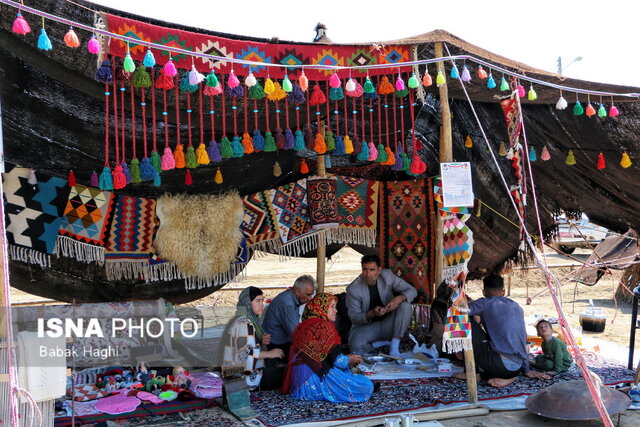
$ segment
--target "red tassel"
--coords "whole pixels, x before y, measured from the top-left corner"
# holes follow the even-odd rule
[[[321,89],[319,84],[315,84],[313,90],[312,94],[309,101],[309,105],[317,105],[326,103],[327,99],[324,93]]]
[[[156,88],[169,90],[174,88],[174,79],[171,77],[167,76],[163,69],[161,69],[158,77],[156,81]]]
[[[185,185],[189,186],[192,185],[192,177],[191,173],[189,169],[186,170],[185,178],[184,183],[185,181]]]
[[[410,172],[415,175],[417,175],[421,174],[425,172],[427,167],[425,162],[420,159],[418,155],[414,155],[411,162],[410,167]]]
[[[117,189],[121,189],[125,187],[126,185],[126,178],[123,172],[122,166],[118,163],[114,168],[112,173],[113,183],[113,188],[117,190]]]
[[[308,174],[309,172],[309,167],[305,159],[302,159],[301,163],[300,164],[300,173],[304,174]]]
[[[68,176],[68,185],[69,187],[73,187],[77,185],[76,183],[76,179],[73,170],[70,170]]]
[[[603,157],[603,153],[600,153],[598,157],[597,168],[599,170],[605,169],[606,165],[604,155]]]

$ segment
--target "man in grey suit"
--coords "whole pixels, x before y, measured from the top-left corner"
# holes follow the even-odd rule
[[[411,317],[411,302],[417,295],[416,289],[388,269],[382,269],[380,258],[376,255],[366,255],[361,258],[362,272],[346,289],[346,304],[352,324],[349,340],[350,352],[361,354],[369,352],[373,349],[373,345],[385,340],[391,340],[390,356],[399,356],[399,343],[407,328]]]

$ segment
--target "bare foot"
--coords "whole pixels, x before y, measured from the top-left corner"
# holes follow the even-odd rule
[[[508,379],[498,378],[493,378],[488,380],[488,384],[492,386],[497,388],[501,388],[509,385],[515,381],[516,377]]]

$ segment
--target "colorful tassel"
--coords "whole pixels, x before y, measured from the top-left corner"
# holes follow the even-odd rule
[[[324,154],[327,150],[326,142],[324,137],[321,133],[317,133],[314,140],[314,151],[319,154]]]
[[[219,163],[222,161],[222,157],[220,151],[219,145],[215,140],[211,140],[207,148],[207,152],[209,156],[210,161],[213,163]]]
[[[257,80],[252,72],[250,72],[247,77],[246,77],[244,82],[247,87],[250,88],[256,85],[257,84]]]
[[[478,78],[483,80],[487,78],[488,76],[487,72],[486,71],[483,67],[482,65],[479,65],[477,70],[477,74]]]
[[[274,89],[271,93],[267,94],[267,98],[272,101],[279,101],[284,99],[287,95],[287,93],[283,90],[279,82],[274,82]]]
[[[391,147],[385,147],[384,150],[386,154],[387,159],[386,162],[384,162],[385,165],[390,166],[394,165],[396,162],[396,158],[393,152],[390,148]]]
[[[225,94],[230,97],[240,98],[244,96],[245,92],[245,90],[243,86],[242,85],[238,85],[233,88],[232,88],[228,86],[225,90]]]
[[[425,172],[427,167],[426,168],[426,163],[420,159],[420,158],[417,154],[412,157],[412,158],[409,170],[413,175],[419,175]]]
[[[98,186],[101,190],[106,191],[108,191],[113,190],[114,186],[113,184],[113,180],[111,172],[111,169],[107,166],[106,165],[103,169],[101,174],[100,174]]]
[[[109,60],[103,60],[100,66],[97,70],[95,76],[95,80],[102,83],[111,83],[113,80],[113,75],[110,62]]]
[[[92,35],[89,41],[88,42],[87,49],[89,53],[94,54],[98,54],[100,51],[100,46],[95,35]]]
[[[300,173],[303,174],[308,174],[310,171],[309,167],[305,159],[302,159],[300,165]]]
[[[395,161],[393,165],[391,167],[392,170],[397,172],[402,171],[403,163],[402,154],[402,150],[399,146],[395,155]]]
[[[138,167],[139,171],[140,179],[145,182],[153,180],[155,176],[159,171],[155,168],[150,159],[145,157],[142,161]],[[132,165],[131,169],[132,171],[132,179],[133,181],[134,169],[134,164],[138,160],[134,158],[131,163]]]
[[[596,113],[596,111],[590,102],[588,104],[585,110],[585,114],[587,117],[591,117],[595,115]]]
[[[600,170],[601,170],[606,168],[606,164],[605,159],[603,153],[599,153],[598,158],[597,165],[597,169]]]
[[[464,144],[466,148],[472,148],[473,146],[473,141],[470,135],[467,135],[466,139]]]
[[[200,143],[198,147],[195,151],[197,165],[206,165],[210,163],[210,160],[204,143]]]
[[[185,154],[186,166],[187,168],[192,169],[197,168],[198,164],[197,159],[195,152],[195,150],[193,146],[188,146],[187,149],[186,156]]]
[[[403,152],[404,153],[401,153],[402,164],[402,168],[401,170],[406,172],[409,171],[410,171],[411,161],[409,158],[408,154]]]
[[[275,161],[273,169],[273,175],[274,177],[278,177],[282,175],[282,170],[280,165],[278,161]]]
[[[576,101],[573,111],[574,115],[578,116],[583,114],[584,112],[584,110],[582,106],[579,101]]]
[[[500,90],[503,91],[509,91],[510,89],[509,85],[505,77],[503,76],[501,80]]]
[[[69,187],[73,187],[77,184],[74,172],[72,171],[74,170],[70,170],[68,174],[68,181],[67,183]]]
[[[373,93],[375,92],[375,88],[372,82],[369,77],[367,77],[364,84],[363,89],[363,90],[365,94],[369,93]]]
[[[193,64],[191,70],[189,73],[189,84],[192,85],[198,85],[203,81],[205,80],[205,76],[199,72],[197,70]]]
[[[624,151],[620,163],[621,167],[626,168],[630,167],[632,164],[631,160],[626,151]]]
[[[571,150],[570,149],[566,158],[565,163],[568,165],[575,165],[576,163],[575,157],[573,151]]]
[[[617,117],[619,114],[619,112],[616,106],[612,104],[609,110],[609,117]]]
[[[459,72],[456,65],[454,64],[452,68],[450,73],[450,77],[453,79],[459,79],[460,77]]]
[[[377,148],[376,146],[377,155],[375,159],[376,162],[379,163],[383,164],[388,161],[388,157],[383,144],[378,144]]]
[[[563,110],[567,108],[568,104],[567,100],[561,94],[560,97],[557,102],[555,108],[558,110]]]
[[[169,90],[174,88],[174,79],[166,75],[163,68],[159,74],[158,78],[156,80],[156,88],[161,89]]]
[[[344,93],[342,87],[337,87],[339,88],[330,88],[329,99],[332,101],[338,101],[344,99]]]
[[[321,89],[319,84],[315,84],[313,90],[313,91],[309,100],[309,105],[313,106],[316,105],[323,104],[327,102],[327,99],[324,93]]]
[[[126,177],[123,172],[122,166],[120,164],[116,164],[114,168],[112,173],[112,177],[113,189],[117,190],[120,189],[124,188],[126,185]]]
[[[346,92],[347,96],[354,98],[357,98],[363,96],[364,92],[363,86],[356,82],[355,83],[355,88],[354,90],[350,92]]]
[[[285,138],[282,130],[280,127],[276,127],[274,131],[275,135],[274,135],[276,146],[278,150],[283,149],[284,149],[285,143]]]
[[[400,74],[399,74],[397,78],[395,83],[395,87],[397,91],[401,91],[405,90],[405,84]]]
[[[234,136],[232,140],[232,144],[233,156],[235,158],[243,157],[244,153],[244,147],[241,141],[241,140],[240,136]]]
[[[220,95],[220,94],[224,93],[224,85],[220,83],[218,83],[218,85],[214,87],[213,87],[206,85],[203,91],[203,94],[207,96],[211,95],[214,96]]]
[[[127,52],[123,61],[123,68],[126,72],[131,73],[133,73],[136,69],[135,63],[132,58],[129,52]]]
[[[345,91],[348,92],[353,92],[356,88],[356,82],[351,78],[350,77],[345,85]]]
[[[345,150],[345,146],[343,138],[339,135],[335,136],[335,149],[333,150],[333,154],[336,155],[342,155],[346,154]]]
[[[394,86],[389,80],[387,76],[382,76],[378,85],[378,93],[381,95],[386,95],[393,94],[396,90]]]
[[[177,74],[177,70],[174,64],[170,58],[169,61],[164,65],[163,70],[166,76],[169,77],[175,77]]]
[[[530,162],[534,162],[537,161],[537,154],[534,147],[532,146],[531,146],[528,153],[529,159]]]
[[[325,133],[324,138],[326,145],[326,151],[331,152],[335,150],[336,148],[336,143],[335,139],[331,130],[327,130]]]
[[[526,96],[526,92],[524,86],[520,84],[517,85],[518,96],[521,98],[525,96]]]
[[[28,184],[33,185],[37,185],[38,182],[35,173],[35,169],[30,169],[27,180]]]
[[[264,91],[267,95],[272,93],[275,89],[275,86],[273,81],[269,78],[268,77],[265,81],[264,87]]]
[[[257,100],[262,99],[264,99],[266,96],[262,86],[257,80],[255,84],[250,87],[249,86],[248,95],[249,99]]]
[[[344,148],[345,154],[347,154],[348,155],[353,153],[355,149],[354,148],[353,143],[348,135],[345,135],[344,140],[343,139],[345,150]]]
[[[12,26],[12,30],[14,33],[24,35],[32,31],[28,23],[24,18],[21,13],[17,13],[16,19],[14,21]]]
[[[185,175],[184,183],[188,186],[192,185],[192,178],[191,171],[188,169],[187,168]]]
[[[287,128],[284,132],[284,140],[285,138],[284,148],[285,150],[289,150],[294,149],[296,142],[295,138],[291,129]]]
[[[528,99],[529,101],[533,101],[537,99],[537,94],[533,88],[533,86],[530,86],[530,88],[528,92]]]
[[[607,116],[607,112],[603,104],[601,103],[597,112],[598,117],[600,117],[602,118]]]
[[[149,73],[146,71],[146,67],[143,65],[138,66],[133,74],[131,82],[134,87],[142,87],[147,88],[151,87],[152,83]]]
[[[222,184],[223,182],[223,178],[220,168],[217,168],[215,176],[214,181],[216,184]]]
[[[306,97],[299,84],[295,83],[293,87],[292,91],[287,94],[288,98],[288,102],[297,105],[304,103],[306,101]]]
[[[72,48],[76,48],[81,46],[81,44],[77,35],[71,26],[64,37],[64,41],[67,46]]]
[[[205,81],[206,86],[211,87],[216,87],[219,85],[219,81],[213,70],[206,76]]]
[[[546,145],[545,145],[542,150],[540,158],[542,159],[540,160],[547,161],[551,159],[551,157],[549,151]]]
[[[334,72],[330,78],[329,83],[330,87],[333,88],[337,88],[341,86],[341,81],[337,73],[337,72],[334,71]]]
[[[507,150],[505,145],[504,142],[501,142],[499,149],[499,156],[507,156]]]
[[[178,144],[175,149],[173,153],[174,158],[175,162],[175,168],[181,169],[186,167],[186,161],[183,144]]]
[[[257,152],[264,151],[265,149],[265,139],[257,128],[253,132],[252,137],[254,149]]]
[[[293,86],[291,81],[288,77],[288,75],[285,75],[282,84],[282,89],[283,91],[288,93],[292,91],[293,90]]]
[[[433,83],[432,78],[429,73],[425,71],[425,73],[422,78],[422,83],[424,87],[428,87],[432,85]]]
[[[129,185],[132,181],[132,177],[131,172],[127,163],[125,162],[127,161],[122,161],[121,164],[123,171],[124,176],[125,174],[126,181],[126,185]]]
[[[224,135],[221,139],[220,144],[220,149],[221,157],[227,159],[233,157],[233,148],[231,143],[229,139],[225,136]]]
[[[295,143],[294,148],[296,151],[300,151],[306,149],[304,138],[302,131],[298,128],[295,133]]]
[[[497,86],[495,81],[492,75],[490,74],[488,77],[487,84],[487,88],[492,89],[496,87]]]
[[[98,175],[94,169],[90,177],[90,186],[95,187],[99,187],[99,180]]]
[[[49,38],[45,29],[46,28],[42,28],[40,34],[38,38],[37,45],[38,49],[47,51],[52,50],[52,44]]]
[[[413,72],[407,83],[407,86],[411,89],[417,89],[419,85],[419,83],[418,79],[415,74]]]
[[[468,82],[472,80],[471,75],[467,65],[463,65],[463,70],[460,79],[465,82]]]
[[[362,161],[368,161],[370,156],[369,153],[369,149],[368,144],[364,141],[363,140],[360,144],[361,150],[360,148],[360,152],[357,156],[357,160]]]
[[[165,147],[164,152],[162,156],[161,167],[163,171],[175,169],[175,159],[170,147]]]
[[[232,89],[240,85],[239,79],[237,77],[232,69],[230,72],[227,82],[227,86]]]
[[[441,70],[438,70],[438,73],[436,79],[436,83],[437,87],[440,87],[446,83],[446,79],[445,79],[444,75]]]
[[[161,157],[157,151],[153,150],[151,154],[151,156],[149,160],[154,169],[158,172],[162,172],[162,162]],[[144,160],[143,158],[143,162],[144,164]]]
[[[147,49],[147,50],[144,57],[142,62],[145,67],[153,67],[156,65],[156,61],[153,53],[151,49]]]
[[[300,78],[299,76],[298,82],[302,91],[305,92],[308,90],[308,79],[305,74],[303,69],[301,72]]]
[[[254,152],[253,140],[252,139],[248,132],[244,132],[242,136],[241,143],[243,147],[244,153],[245,154],[250,154]]]
[[[275,139],[270,131],[266,131],[268,132],[265,132],[265,144],[264,151],[267,152],[275,152],[277,149]]]
[[[378,151],[376,147],[373,142],[369,142],[368,145],[369,154],[368,161],[374,161],[377,159],[378,155]]]

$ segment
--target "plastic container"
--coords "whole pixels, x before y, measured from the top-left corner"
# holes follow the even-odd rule
[[[579,317],[579,321],[583,331],[598,332],[602,332],[605,330],[606,322],[606,317],[602,309],[590,307],[581,313]]]

